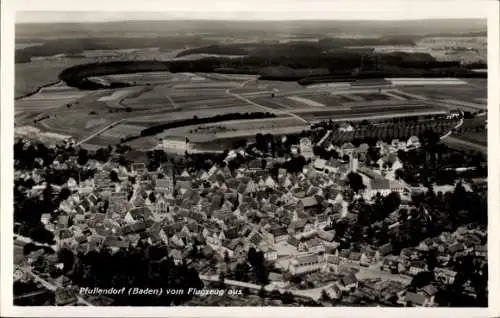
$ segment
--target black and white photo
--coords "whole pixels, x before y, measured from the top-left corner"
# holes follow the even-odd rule
[[[453,1],[418,3],[373,1],[369,7],[347,1],[317,2],[313,8],[295,0],[284,0],[267,8],[263,1],[236,6],[188,1],[174,11],[166,0],[159,11],[152,5],[139,11],[101,10],[97,1],[95,7],[73,10],[32,5],[15,11],[13,103],[12,180],[8,181],[13,190],[10,215],[12,243],[12,306],[129,307],[406,307],[487,308],[491,298],[488,212],[489,172],[488,158],[497,145],[488,144],[488,130],[498,123],[488,107],[490,7],[483,3],[454,6]]]

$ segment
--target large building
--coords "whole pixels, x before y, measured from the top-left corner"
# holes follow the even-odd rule
[[[312,158],[314,156],[312,144],[311,140],[308,138],[302,138],[300,141],[300,152],[304,157],[306,160]]]
[[[324,258],[318,255],[314,254],[308,254],[304,255],[300,255],[291,260],[288,268],[289,272],[293,275],[300,275],[300,274],[316,272],[321,270],[324,264]]]

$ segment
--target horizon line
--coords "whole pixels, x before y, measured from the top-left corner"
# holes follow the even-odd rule
[[[382,23],[387,22],[403,22],[426,21],[454,21],[474,20],[487,21],[487,18],[473,17],[451,18],[438,18],[434,17],[424,18],[389,19],[344,19],[340,18],[330,19],[325,19],[321,18],[315,19],[310,18],[296,19],[291,18],[285,19],[249,19],[209,18],[192,18],[170,17],[172,18],[158,19],[115,19],[87,21],[15,21],[15,25],[22,24],[75,24],[73,25],[82,24],[102,24],[126,22],[134,22],[138,23],[143,22],[168,22],[175,21],[179,22],[184,21],[197,21],[220,22],[334,22],[338,21],[345,22],[358,22],[362,21],[371,22],[378,22]],[[85,11],[89,13],[94,11]]]

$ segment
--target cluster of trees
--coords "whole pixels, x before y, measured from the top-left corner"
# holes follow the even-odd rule
[[[304,167],[307,163],[306,159],[302,156],[298,156],[290,159],[281,164],[281,168],[285,169],[290,173],[298,173],[302,172]]]
[[[250,282],[262,285],[267,285],[269,282],[269,270],[268,266],[265,261],[264,254],[262,251],[258,251],[253,247],[251,247],[248,252],[247,257],[242,263],[238,263],[234,271],[231,275],[232,278],[239,281]]]
[[[339,81],[343,82],[348,80],[359,79],[381,78],[392,77],[408,77],[415,78],[424,77],[433,78],[448,77],[471,78],[486,78],[486,73],[475,72],[471,70],[461,67],[431,68],[426,68],[426,63],[418,63],[417,65],[407,64],[397,67],[379,66],[379,70],[375,71],[360,71],[355,74],[346,72],[337,72],[334,74],[314,76],[307,77],[297,80],[302,85],[308,85],[320,83],[325,83]],[[407,66],[416,66],[419,68],[410,68]],[[430,67],[435,66],[435,63],[431,63]]]
[[[82,56],[83,52],[89,50],[112,50],[136,48],[146,48],[157,47],[161,49],[166,49],[170,50],[183,48],[187,45],[201,45],[211,43],[199,37],[129,37],[125,38],[101,37],[87,37],[83,40],[80,38],[72,38],[68,37],[57,39],[44,40],[42,44],[21,49],[17,49],[15,53],[15,63],[21,63],[30,62],[32,57],[44,57],[64,53],[74,57]]]
[[[147,244],[141,241],[137,247],[131,247],[112,253],[107,249],[103,249],[75,255],[70,251],[60,252],[59,257],[64,266],[64,272],[76,286],[107,288],[120,288],[124,287],[178,289],[185,292],[179,295],[175,295],[164,292],[161,296],[143,295],[129,295],[125,293],[121,295],[109,295],[114,301],[113,305],[120,306],[151,306],[180,305],[192,298],[187,292],[189,288],[204,288],[196,270],[184,264],[176,265],[172,259],[168,257],[168,252],[166,248]]]
[[[40,291],[39,285],[33,281],[24,282],[18,281],[14,281],[13,286],[14,306],[55,306],[55,295],[49,292],[45,293],[37,294],[33,296],[20,298],[16,298],[16,296],[21,296],[32,293]]]
[[[374,145],[380,140],[390,142],[394,139],[398,139],[405,142],[409,137],[414,136],[420,137],[431,132],[438,135],[442,135],[450,130],[458,122],[455,120],[433,118],[435,116],[430,116],[431,118],[421,118],[425,121],[416,121],[418,117],[410,118],[412,117],[396,118],[391,120],[391,122],[375,126],[371,125],[361,125],[353,131],[342,132],[334,127],[329,128],[333,130],[329,137],[328,141],[334,144],[341,144],[347,142],[351,142],[354,144],[366,143],[370,145]],[[325,134],[318,133],[320,139]],[[318,129],[320,132],[324,129]]]
[[[85,149],[78,149],[61,145],[49,148],[40,142],[31,142],[27,145],[22,139],[18,139],[14,145],[14,168],[17,170],[32,170],[36,168],[46,168],[53,164],[56,159],[61,164],[66,162],[71,157],[77,157],[77,163],[82,166],[86,164],[90,158],[102,162],[107,162],[112,154],[112,147],[100,148],[95,151],[91,152]]]
[[[399,209],[400,199],[398,195],[392,194],[385,198],[377,197],[372,205],[360,200],[351,205],[350,209],[358,213],[356,220],[349,221],[342,219],[334,223],[333,226],[344,247],[355,246],[366,244],[377,247],[390,242],[393,247],[393,253],[398,254],[402,248],[418,246],[424,239],[438,236],[445,231],[452,233],[460,226],[468,224],[485,228],[487,223],[487,191],[477,188],[475,192],[467,192],[460,182],[453,192],[441,193],[436,194],[431,190],[413,197],[412,200],[415,207],[409,210],[404,208]],[[399,225],[388,229],[392,222],[386,218],[390,213],[398,209],[398,218]]]
[[[361,175],[357,173],[353,172],[349,172],[349,173],[347,176],[347,181],[350,188],[356,193],[366,188],[366,187],[363,182]]]
[[[61,73],[59,77],[69,85],[86,89],[97,89],[104,85],[87,80],[88,77],[121,73],[157,71],[184,72],[205,72],[209,73],[226,69],[232,72],[259,74],[263,79],[298,80],[300,84],[306,85],[318,82],[324,82],[364,78],[405,77],[485,77],[486,73],[479,73],[460,66],[455,62],[438,62],[430,54],[398,52],[379,54],[357,50],[342,49],[338,50],[342,45],[328,41],[317,43],[296,43],[256,44],[249,48],[248,45],[220,44],[204,48],[191,49],[179,54],[183,55],[206,51],[210,53],[228,54],[245,53],[243,58],[233,58],[218,56],[213,56],[195,60],[157,61],[124,61],[86,64],[68,68]],[[335,38],[334,42],[343,41]],[[124,83],[114,83],[119,86]],[[354,69],[361,70],[353,73]],[[247,54],[248,49],[252,50]]]
[[[421,184],[427,185],[436,183],[438,185],[454,184],[456,180],[461,178],[466,179],[487,177],[487,159],[482,153],[473,151],[467,152],[454,150],[439,142],[437,142],[431,146],[424,143],[423,148],[413,150],[406,152],[402,151],[398,152],[398,158],[402,161],[404,168],[397,172],[397,176],[409,183],[414,185]],[[465,171],[455,170],[458,168],[469,168]]]
[[[319,157],[322,159],[328,160],[332,158],[334,159],[338,159],[339,157],[339,153],[334,149],[328,150],[320,146],[314,146],[313,148],[313,152],[315,156]]]
[[[27,197],[22,187],[15,183],[14,186],[14,221],[15,227],[14,232],[31,238],[36,242],[47,243],[51,245],[55,243],[54,236],[50,231],[46,230],[41,220],[42,214],[53,214],[57,203],[54,189],[50,185],[43,190],[42,199]]]

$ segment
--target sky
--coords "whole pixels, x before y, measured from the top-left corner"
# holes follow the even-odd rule
[[[233,0],[183,0],[179,1],[165,0],[92,0],[79,1],[57,0],[12,0],[13,9],[17,11],[16,18],[17,23],[90,22],[99,22],[133,20],[202,19],[213,20],[390,20],[464,18],[483,18],[487,16],[488,8],[482,4],[492,1],[476,0],[388,0],[384,1],[376,0]]]

